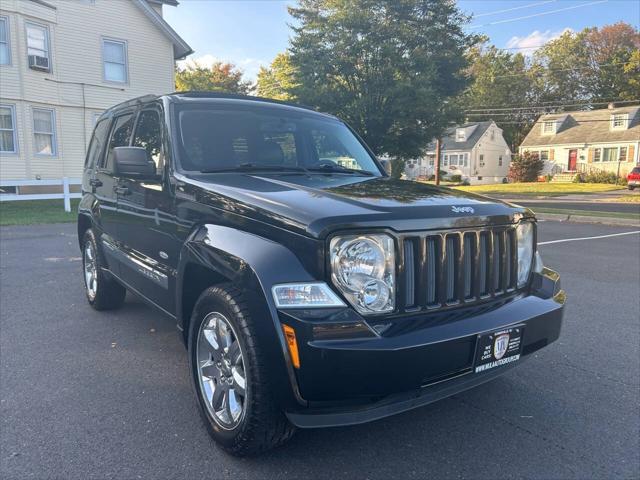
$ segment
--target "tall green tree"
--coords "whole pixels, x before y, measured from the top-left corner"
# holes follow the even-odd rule
[[[467,66],[465,52],[476,39],[462,31],[467,19],[457,8],[453,0],[299,0],[297,6],[288,9],[296,21],[290,48],[291,60],[299,85],[292,91],[301,102],[338,115],[350,123],[378,155],[386,154],[394,158],[405,159],[421,155],[426,145],[448,125],[460,119],[460,111],[451,100],[466,88],[468,80],[463,71]]]
[[[279,53],[272,62],[269,67],[261,67],[257,76],[256,91],[258,96],[280,100],[289,101],[295,101],[295,97],[294,90],[299,87],[296,77],[296,69],[291,63],[290,55],[287,53]]]
[[[533,86],[533,80],[525,56],[520,53],[513,54],[482,43],[472,48],[468,55],[470,63],[467,73],[472,78],[472,83],[460,99],[460,103],[466,112],[466,116],[469,121],[475,121],[494,120],[503,130],[505,139],[514,149],[523,139],[531,125],[536,121],[537,113],[516,108],[508,109],[516,105],[529,105],[535,103],[537,99]]]
[[[638,91],[632,87],[638,84],[639,74],[633,65],[640,49],[640,33],[632,25],[622,22],[601,27],[586,28],[580,32],[566,32],[560,37],[549,42],[535,53],[533,68],[539,73],[536,87],[542,101],[561,103],[569,103],[578,101],[597,102],[607,102],[611,100],[632,100],[638,98]]]
[[[227,93],[244,94],[248,94],[251,88],[251,83],[242,79],[244,73],[234,65],[230,63],[216,62],[209,67],[193,62],[182,68],[178,68],[175,75],[176,91],[193,91],[197,90],[206,91],[215,91]]]

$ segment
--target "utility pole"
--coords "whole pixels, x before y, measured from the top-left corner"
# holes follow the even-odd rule
[[[436,185],[440,185],[440,167],[441,159],[440,161],[441,155],[441,145],[440,138],[436,138],[436,148],[435,169],[435,183]]]

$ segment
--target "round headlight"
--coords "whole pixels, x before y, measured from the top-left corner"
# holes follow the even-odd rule
[[[357,290],[358,286],[351,280],[358,276],[362,275],[367,277],[380,278],[380,274],[384,271],[385,257],[384,253],[379,245],[369,239],[363,238],[359,238],[342,245],[334,258],[334,271],[340,283],[344,286],[350,289]]]
[[[383,281],[372,279],[365,283],[358,294],[359,299],[361,304],[371,311],[378,311],[385,308],[384,307],[388,304],[390,296],[390,289]]]
[[[362,313],[379,313],[392,311],[394,307],[395,260],[393,239],[387,235],[379,234],[370,235],[335,237],[331,241],[330,247],[332,278],[335,285],[356,309]]]

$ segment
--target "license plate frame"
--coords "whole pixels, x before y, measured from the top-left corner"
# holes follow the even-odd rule
[[[476,350],[473,369],[474,373],[480,373],[518,361],[522,356],[524,325],[515,325],[490,332],[477,335]]]

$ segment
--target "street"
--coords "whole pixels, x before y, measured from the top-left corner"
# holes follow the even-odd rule
[[[223,453],[210,439],[196,409],[188,377],[187,356],[173,323],[130,295],[124,308],[116,312],[95,313],[85,301],[79,251],[74,224],[0,228],[0,477],[5,479],[50,478],[268,478],[272,479],[315,478],[636,478],[640,477],[640,317],[640,234],[544,244],[539,247],[546,265],[559,271],[569,299],[561,339],[497,380],[429,406],[369,424],[345,428],[299,431],[288,445],[257,458],[236,459]],[[598,225],[540,222],[539,242],[617,234],[638,229]]]

